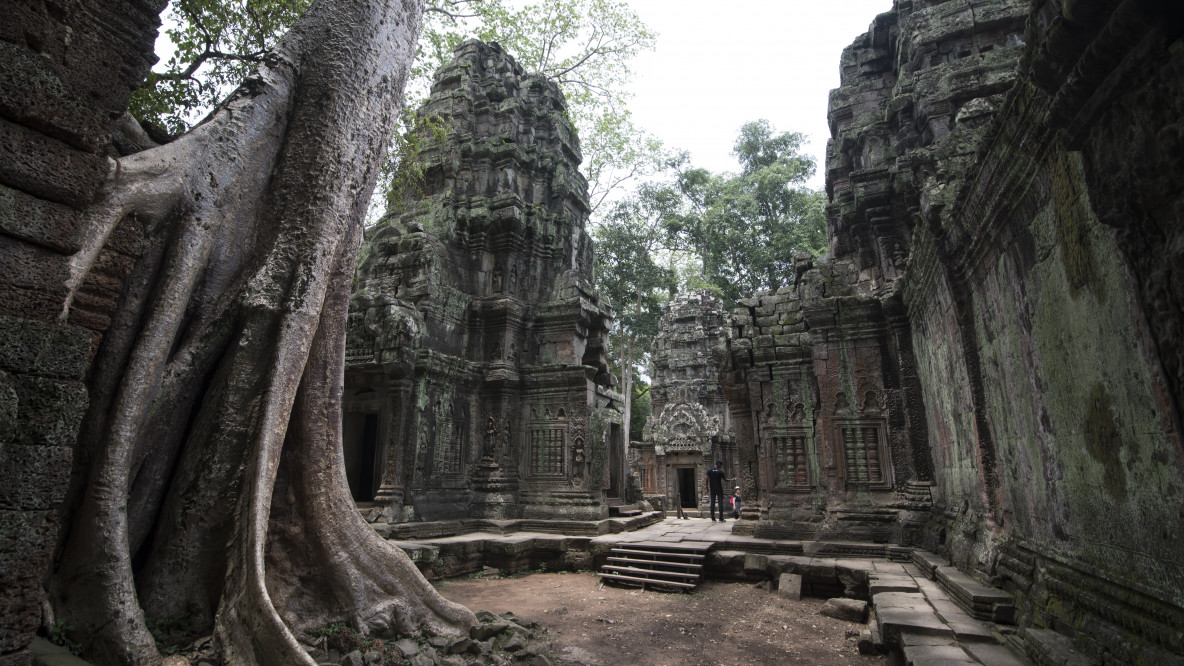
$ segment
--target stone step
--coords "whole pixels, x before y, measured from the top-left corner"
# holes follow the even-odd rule
[[[1003,644],[965,644],[943,637],[906,633],[902,638],[901,651],[904,663],[908,666],[1026,666],[1030,663],[1023,657],[1015,653]]]
[[[666,552],[684,554],[694,554],[703,555],[714,546],[714,542],[700,541],[636,541],[622,543],[618,547],[650,552]]]
[[[868,595],[872,596],[884,592],[919,592],[918,587],[912,576],[905,573],[891,574],[869,573],[868,578]]]
[[[693,589],[701,579],[702,565],[707,551],[714,545],[710,542],[662,542],[652,541],[626,543],[613,547],[607,559],[608,563],[602,566],[598,576],[607,581],[634,584],[640,584],[643,588],[650,585],[659,588]]]
[[[919,569],[921,574],[931,580],[935,580],[936,570],[939,566],[949,566],[943,557],[925,550],[917,549],[911,553],[911,562]]]
[[[671,581],[657,581],[650,579],[601,572],[597,574],[602,578],[608,580],[638,584],[644,587],[652,585],[659,588],[664,587],[671,587],[688,590],[695,588],[698,583],[687,583]]]
[[[630,566],[637,565],[642,566],[655,564],[655,560],[651,559],[639,559],[623,557],[608,557],[607,562],[625,566]],[[667,567],[675,567],[692,571],[697,571],[701,572],[703,564],[672,562],[667,561],[660,563]]]
[[[935,579],[950,596],[956,602],[976,619],[1002,623],[1013,623],[1015,611],[1014,601],[1010,595],[1002,590],[982,584],[952,566],[942,565],[935,569]]]
[[[601,567],[602,571],[609,574],[630,576],[657,582],[677,581],[691,583],[697,583],[701,577],[697,571],[692,573],[654,568],[630,567],[607,564]]]
[[[609,504],[609,517],[631,517],[641,515],[643,512],[639,508],[634,505],[617,505]]]
[[[923,594],[918,592],[882,592],[872,597],[876,620],[884,642],[890,645],[902,645],[902,638],[905,634],[935,636],[951,640],[955,638],[953,630],[938,616]]]
[[[1093,662],[1074,647],[1071,640],[1067,637],[1055,631],[1047,629],[1025,629],[1022,635],[1024,648],[1035,663],[1041,666],[1087,666]]]
[[[660,558],[669,561],[681,561],[689,563],[699,563],[703,561],[705,555],[698,553],[677,553],[673,552],[667,553],[630,548],[615,548],[610,551],[610,556],[620,556],[647,557],[650,559],[656,559]]]

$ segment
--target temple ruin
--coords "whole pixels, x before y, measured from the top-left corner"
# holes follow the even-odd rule
[[[708,294],[685,294],[670,304],[654,354],[653,416],[640,446],[629,452],[622,440],[622,396],[614,390],[605,357],[613,310],[595,293],[580,149],[555,85],[525,72],[497,46],[470,41],[437,76],[420,131],[422,182],[368,234],[349,309],[343,427],[348,483],[364,514],[378,529],[473,519],[547,522],[555,531],[604,520],[627,491],[630,458],[644,494],[669,512],[674,501],[703,508],[702,472],[716,456],[741,479],[744,512],[730,527],[738,542],[776,538],[817,573],[816,557],[904,558],[1006,604],[981,608],[972,593],[957,601],[1011,627],[1005,640],[1037,663],[1179,663],[1184,654],[1184,154],[1184,11],[1175,3],[1047,0],[898,0],[842,53],[840,87],[831,93],[826,178],[830,256],[797,258],[786,288],[745,298],[728,314]],[[0,403],[0,587],[10,594],[0,613],[0,663],[29,663],[71,483],[90,463],[78,442],[86,411],[111,398],[95,390],[96,350],[130,324],[111,325],[144,257],[165,247],[129,215],[96,250],[98,267],[83,285],[67,284],[71,259],[83,251],[87,210],[112,166],[107,156],[138,150],[116,123],[150,65],[161,0],[122,5],[80,0],[67,11],[52,2],[10,3],[0,32]],[[743,556],[708,560],[706,572],[734,578],[768,576]],[[472,544],[464,556],[420,564],[457,574],[486,564]],[[867,580],[839,580],[832,558],[831,582],[851,595],[867,594]],[[586,550],[553,561],[590,568],[595,554]]]
[[[727,313],[722,309],[719,299],[706,290],[677,296],[670,302],[660,322],[651,357],[651,414],[644,431],[641,445],[636,447],[634,467],[638,472],[643,492],[671,514],[675,501],[693,515],[704,514],[709,507],[705,475],[717,459],[724,462],[723,468],[731,477],[736,474],[735,438],[728,406],[720,385],[712,354],[722,354],[727,332]]]
[[[1184,198],[1179,123],[1184,102],[1184,16],[1165,5],[999,0],[916,2],[900,0],[845,51],[828,115],[832,132],[826,167],[831,256],[823,261],[800,260],[792,286],[741,301],[722,376],[732,413],[745,492],[761,501],[744,512],[753,532],[806,539],[845,538],[916,545],[1014,597],[1022,649],[1037,662],[1052,663],[1073,651],[1091,661],[1170,663],[1184,655],[1184,530],[1181,425],[1181,222]]]
[[[422,183],[409,186],[403,205],[387,213],[365,243],[349,314],[344,407],[344,444],[348,475],[355,498],[374,505],[373,517],[391,523],[456,519],[461,517],[594,520],[607,517],[610,500],[623,500],[625,485],[622,397],[612,389],[603,349],[613,314],[591,287],[592,244],[585,230],[589,210],[578,140],[564,113],[565,102],[554,82],[527,73],[497,45],[473,41],[458,47],[454,60],[436,73],[431,96],[418,114],[440,125],[420,128]]]

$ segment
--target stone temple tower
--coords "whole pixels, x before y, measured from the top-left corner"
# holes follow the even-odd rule
[[[423,129],[417,136],[422,183],[407,189],[404,205],[392,210],[368,234],[350,306],[343,430],[348,475],[356,500],[369,503],[390,522],[476,518],[598,519],[607,516],[608,500],[623,496],[626,477],[620,394],[612,391],[603,348],[612,315],[590,286],[593,250],[585,225],[589,212],[586,182],[577,169],[581,156],[575,131],[564,116],[565,101],[555,84],[525,72],[499,45],[470,41],[457,48],[454,60],[436,73],[430,98],[418,112],[444,130]]]
[[[730,334],[728,316],[719,300],[706,290],[677,295],[669,304],[661,320],[652,356],[652,414],[635,457],[644,493],[662,498],[662,506],[671,511],[677,501],[687,510],[704,510],[707,505],[705,473],[720,458],[729,476],[737,475],[735,442],[727,399],[722,390],[716,366],[726,351],[725,344]]]

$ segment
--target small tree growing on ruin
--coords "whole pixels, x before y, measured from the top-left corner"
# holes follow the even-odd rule
[[[295,637],[299,632],[343,620],[362,632],[462,634],[476,621],[469,610],[441,599],[403,553],[377,536],[353,508],[343,470],[340,409],[347,300],[366,207],[397,115],[424,5],[417,0],[322,0],[313,5],[230,99],[201,124],[174,142],[119,159],[101,196],[89,211],[86,244],[72,262],[70,286],[74,293],[100,279],[115,237],[140,236],[140,251],[91,372],[91,406],[80,437],[68,529],[50,585],[54,607],[89,656],[100,663],[151,663],[161,660],[149,627],[182,625],[198,633],[212,630],[225,662],[239,664],[312,664]]]

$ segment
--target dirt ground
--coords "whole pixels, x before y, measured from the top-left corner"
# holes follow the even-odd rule
[[[692,593],[669,593],[605,585],[591,572],[574,573],[536,573],[505,579],[465,578],[435,582],[442,595],[473,610],[510,611],[546,626],[557,653],[563,658],[587,664],[617,665],[702,664],[887,664],[885,657],[858,655],[855,635],[866,626],[819,615],[824,599],[806,598],[793,602],[746,583],[705,581]]]

